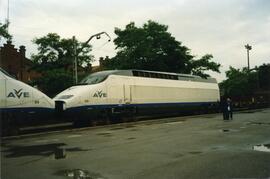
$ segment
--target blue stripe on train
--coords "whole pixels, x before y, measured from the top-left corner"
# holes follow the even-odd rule
[[[16,107],[14,108],[0,108],[0,112],[43,112],[41,113],[49,112],[53,112],[54,110],[54,108],[49,108],[33,107],[24,107],[22,108]]]
[[[218,104],[218,102],[184,102],[178,103],[180,102],[177,102],[173,103],[149,103],[131,104],[112,104],[88,105],[81,106],[69,108],[68,107],[67,111],[77,112],[80,110],[85,110],[98,109],[102,109],[118,107],[166,107],[175,106],[179,107],[184,106],[206,106],[214,104]]]

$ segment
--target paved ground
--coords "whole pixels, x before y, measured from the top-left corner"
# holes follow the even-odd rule
[[[222,121],[221,115],[210,115],[164,119],[158,122],[133,123],[73,131],[69,131],[10,139],[6,139],[2,140],[1,151],[1,179],[23,179],[89,178],[106,178],[110,179],[131,178],[232,178],[270,178],[270,133],[270,109],[265,109],[251,112],[244,112],[235,114],[233,121]],[[62,159],[55,159],[55,152],[62,148],[65,148],[66,158]],[[253,151],[254,145],[256,149],[265,151]],[[264,146],[258,146],[262,144],[267,144]]]

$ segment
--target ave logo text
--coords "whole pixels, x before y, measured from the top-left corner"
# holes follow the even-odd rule
[[[24,98],[29,98],[30,97],[30,93],[28,92],[23,91],[23,89],[18,89],[20,90],[14,89],[12,90],[14,91],[9,92],[7,96],[9,98],[19,98],[17,99]]]
[[[99,92],[98,90],[95,94],[94,92],[93,98],[94,97],[98,98],[107,97],[107,94],[103,92],[102,91],[101,89]]]

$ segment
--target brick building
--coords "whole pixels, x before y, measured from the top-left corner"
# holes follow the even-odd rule
[[[0,67],[6,71],[17,79],[26,83],[28,83],[32,80],[40,76],[40,74],[34,71],[31,71],[30,68],[32,64],[32,61],[27,58],[26,59],[25,53],[26,51],[25,46],[20,46],[17,50],[14,45],[13,45],[11,41],[6,41],[8,42],[2,46],[4,47],[0,47]]]
[[[106,69],[104,68],[106,67],[104,67],[107,61],[110,60],[108,56],[107,55],[104,59],[104,57],[100,57],[99,61],[99,65],[95,66],[91,66],[91,73],[98,72]]]

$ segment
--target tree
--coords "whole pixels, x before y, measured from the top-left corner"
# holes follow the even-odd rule
[[[8,33],[8,29],[9,23],[7,20],[7,22],[3,24],[0,22],[0,39],[3,38],[9,40],[13,39],[12,38],[12,36]]]
[[[41,73],[41,78],[37,79],[33,83],[41,87],[44,92],[50,96],[52,96],[64,89],[72,85],[73,78],[72,75],[73,66],[74,58],[74,42],[77,49],[77,54],[78,67],[89,66],[94,57],[90,54],[91,50],[91,46],[87,44],[80,42],[75,39],[75,41],[71,38],[61,38],[58,34],[54,33],[50,33],[40,38],[36,38],[32,41],[38,46],[38,53],[31,56],[33,63],[33,69]],[[53,81],[57,83],[54,87],[51,86]]]
[[[203,77],[207,77],[210,76],[203,71],[206,71],[211,70],[217,72],[221,72],[219,71],[220,65],[220,64],[213,62],[210,60],[214,57],[210,54],[206,54],[198,60],[193,60],[192,58],[190,65],[191,73],[195,75],[197,75]]]
[[[75,39],[75,43],[72,38],[66,39],[65,38],[61,39],[61,38],[58,34],[54,33],[49,33],[49,34],[43,37],[39,38],[35,38],[33,41],[38,47],[38,54],[34,54],[31,58],[36,65],[34,67],[38,70],[42,71],[54,68],[58,69],[61,68],[68,70],[68,68],[72,67],[74,60],[74,43],[76,44],[77,50],[77,56],[78,66],[80,66],[85,65],[85,66],[89,65],[92,60],[93,60],[93,56],[90,55],[91,47],[90,45],[79,42]],[[82,49],[84,46],[83,50],[78,51],[78,49]]]
[[[258,69],[258,73],[260,74],[258,74],[259,78],[259,85],[262,90],[270,90],[270,64],[265,64],[261,65]]]
[[[72,73],[67,71],[65,71],[62,69],[51,69],[53,70],[49,70],[45,73],[43,73],[42,77],[35,80],[33,84],[38,85],[39,89],[41,89],[43,92],[52,97],[56,95],[58,93],[71,86],[73,83]]]
[[[204,73],[207,70],[212,70],[218,72],[220,65],[210,60],[214,57],[211,55],[204,55],[201,59],[195,60],[193,56],[190,54],[190,50],[185,46],[184,46],[171,35],[168,31],[168,26],[160,24],[153,21],[149,21],[141,27],[136,27],[134,22],[129,23],[123,31],[119,28],[115,28],[115,33],[117,37],[114,41],[117,51],[118,49],[116,56],[105,62],[105,67],[108,69],[138,69],[151,70],[184,73],[190,73],[206,77],[206,76],[210,76]]]
[[[231,66],[227,72],[226,70],[226,75],[227,79],[220,83],[220,88],[223,92],[225,96],[238,96],[236,97],[244,96],[248,96],[254,94],[254,93],[258,87],[258,72],[256,67],[253,71],[250,71],[246,68],[241,69],[237,69],[232,67]]]

